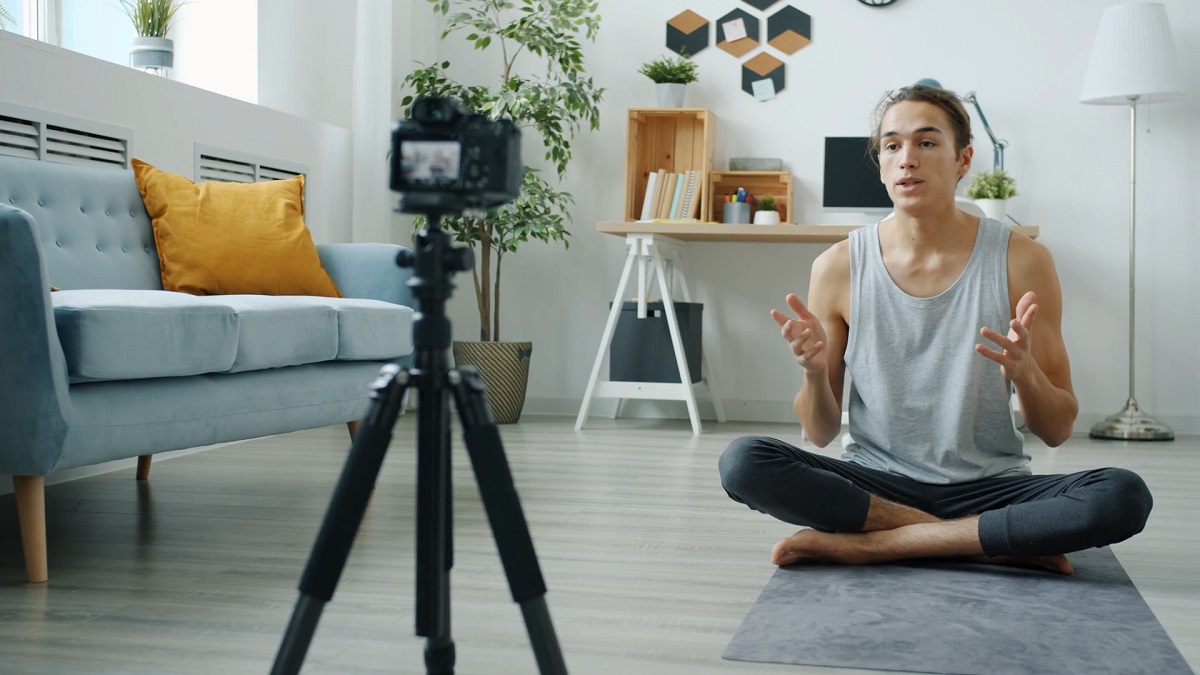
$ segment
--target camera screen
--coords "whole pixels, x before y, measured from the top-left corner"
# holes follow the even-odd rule
[[[459,177],[461,148],[459,141],[429,140],[405,140],[400,143],[401,163],[401,172],[405,183],[413,184],[426,184],[435,185],[457,181]]]

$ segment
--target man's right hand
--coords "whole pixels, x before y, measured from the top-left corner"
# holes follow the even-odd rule
[[[826,334],[819,320],[795,294],[788,294],[786,300],[789,307],[797,315],[794,319],[775,309],[771,309],[771,315],[781,328],[781,334],[787,342],[798,363],[809,373],[821,373],[826,371],[828,364],[825,352]]]

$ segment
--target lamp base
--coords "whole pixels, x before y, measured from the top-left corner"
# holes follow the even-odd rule
[[[1131,397],[1126,403],[1123,409],[1091,427],[1089,434],[1092,438],[1142,441],[1153,440],[1174,440],[1174,432],[1167,426],[1141,411],[1136,401]]]

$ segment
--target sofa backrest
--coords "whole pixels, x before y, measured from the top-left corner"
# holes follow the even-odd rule
[[[132,171],[115,168],[77,166],[52,162],[0,156],[0,202],[27,211],[36,222],[50,284],[66,290],[104,288],[161,290],[161,273],[150,221]]]

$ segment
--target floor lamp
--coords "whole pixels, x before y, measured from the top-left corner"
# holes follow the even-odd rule
[[[1170,99],[1182,94],[1182,80],[1165,6],[1160,3],[1135,3],[1109,7],[1102,14],[1080,96],[1082,104],[1127,105],[1130,111],[1129,312],[1129,396],[1124,408],[1091,428],[1090,437],[1131,440],[1173,440],[1174,431],[1140,409],[1134,396],[1135,374],[1135,253],[1136,231],[1136,163],[1137,105]]]

